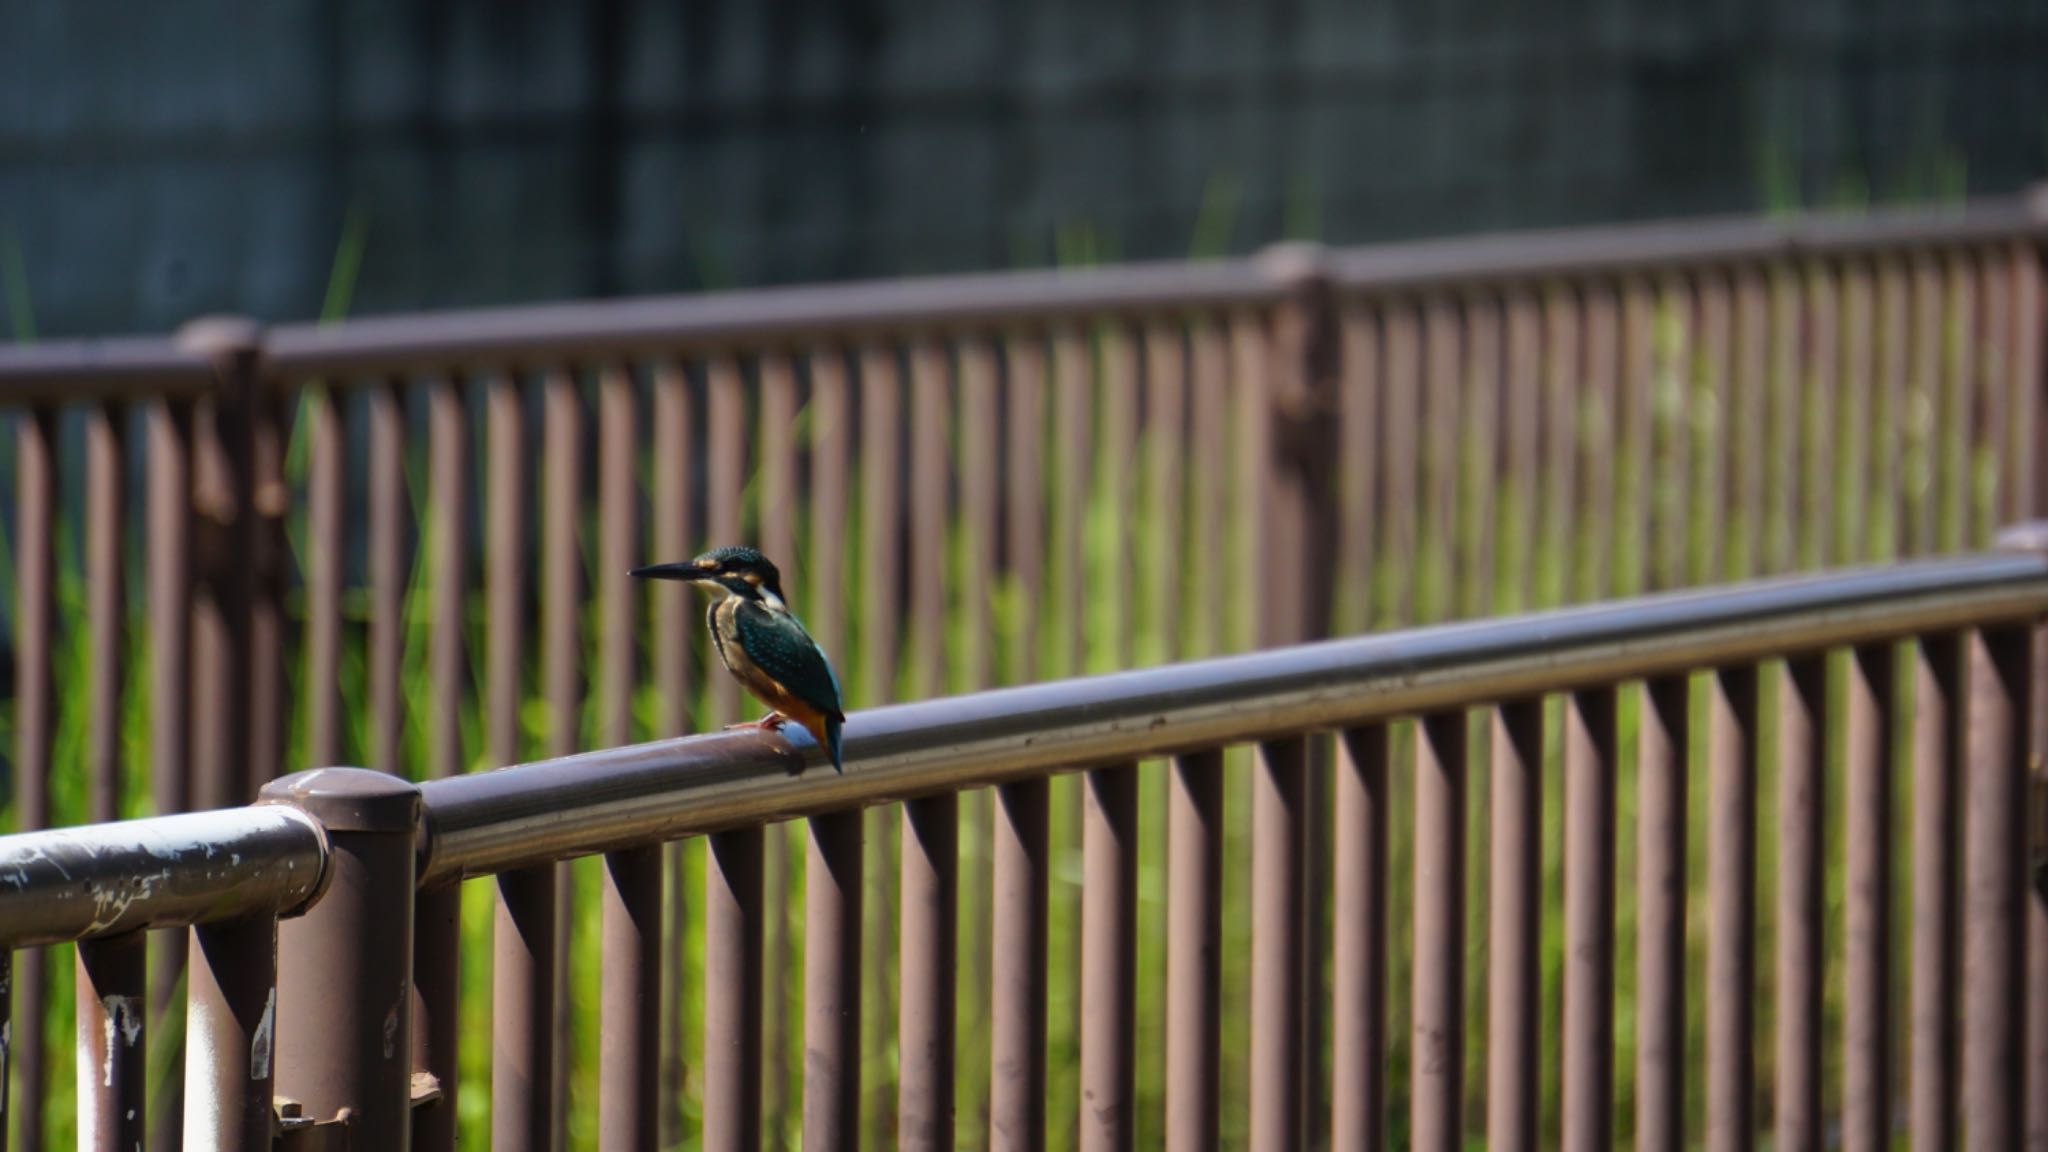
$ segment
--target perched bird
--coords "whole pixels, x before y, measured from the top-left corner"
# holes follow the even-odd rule
[[[750,692],[773,710],[759,721],[731,726],[775,729],[792,720],[808,731],[829,754],[835,771],[843,772],[841,734],[844,719],[841,689],[828,659],[784,601],[777,567],[752,547],[734,546],[711,550],[687,562],[660,564],[632,570],[634,577],[683,581],[719,591],[706,614],[710,633],[723,664]]]

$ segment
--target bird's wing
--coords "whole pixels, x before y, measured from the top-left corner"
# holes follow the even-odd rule
[[[843,706],[838,681],[828,659],[793,614],[749,602],[740,605],[734,616],[736,635],[748,658],[800,700],[830,717],[842,716]]]

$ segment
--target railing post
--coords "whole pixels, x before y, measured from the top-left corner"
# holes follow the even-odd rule
[[[2025,806],[2021,832],[2026,851],[2023,893],[2023,989],[2025,1008],[2024,1045],[2021,1093],[2025,1103],[2021,1120],[2028,1148],[2048,1146],[2048,770],[2043,763],[2044,750],[2048,750],[2048,622],[2037,621],[2033,631],[2029,663],[2030,698],[2022,704],[2029,719],[2020,733],[2028,738],[2023,799]],[[2048,556],[2048,521],[2037,520],[2010,526],[1999,534],[1999,548]],[[2048,199],[2038,201],[2043,214],[2048,216]],[[2035,468],[2048,467],[2037,459]]]
[[[281,778],[263,788],[263,802],[294,805],[325,826],[331,847],[324,894],[305,916],[280,924],[276,1080],[277,1094],[297,1102],[316,1123],[339,1120],[347,1125],[349,1146],[406,1152],[410,1144],[411,1031],[410,1027],[416,840],[422,811],[418,788],[387,773],[361,769],[316,769]]]
[[[1327,254],[1318,244],[1288,243],[1267,248],[1258,258],[1263,271],[1285,290],[1275,310],[1262,409],[1264,464],[1254,508],[1259,509],[1257,641],[1261,648],[1321,640],[1330,636],[1340,514],[1336,484],[1343,344]],[[1301,918],[1301,1039],[1304,1056],[1297,1115],[1303,1119],[1323,1116],[1323,970],[1326,952],[1320,915]],[[1304,909],[1321,909],[1325,902],[1329,792],[1327,742],[1309,741],[1297,770],[1305,774],[1301,799],[1304,822],[1300,843]]]
[[[273,409],[261,386],[261,329],[255,322],[235,316],[193,320],[177,334],[180,346],[213,359],[217,375],[216,390],[195,416],[191,468],[193,571],[191,633],[193,700],[203,702],[192,722],[192,806],[198,810],[247,803],[258,784],[274,776],[281,753],[282,709],[281,609],[282,519],[289,499],[281,481],[282,440]]]

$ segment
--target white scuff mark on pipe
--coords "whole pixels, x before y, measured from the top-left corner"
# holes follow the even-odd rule
[[[275,1019],[276,991],[274,987],[268,993],[264,1010],[251,1039],[250,1064],[250,1078],[253,1082],[267,1080],[271,1075],[273,1040]]]

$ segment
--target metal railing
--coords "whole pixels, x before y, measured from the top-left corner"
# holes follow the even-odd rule
[[[153,806],[162,813],[239,804],[288,767],[345,762],[432,778],[633,739],[736,720],[736,690],[712,669],[686,593],[630,587],[631,563],[746,537],[783,562],[806,618],[864,704],[1384,628],[1854,562],[1958,551],[2048,505],[2040,466],[2044,210],[2039,196],[1954,209],[1791,221],[1700,221],[1330,251],[1284,248],[1250,260],[946,278],[285,326],[199,321],[175,337],[0,348],[0,402],[13,429],[12,637],[17,828],[53,823],[52,768],[68,723],[89,781],[80,817],[111,819],[145,745]],[[129,580],[147,583],[148,737],[123,739],[135,688]],[[19,1081],[46,1084],[40,1028],[18,1026]],[[48,1003],[50,982],[32,954],[15,977],[24,1005]],[[28,1092],[14,1118],[31,1141],[42,1131],[40,1094]],[[182,952],[169,948],[151,984],[172,988]],[[530,732],[530,683],[549,720]],[[984,984],[992,957],[962,957]],[[76,519],[76,557],[56,526]],[[973,856],[977,892],[993,862]],[[869,828],[890,852],[893,824]]]
[[[2007,1149],[2048,1122],[2048,1059],[2022,1041],[2048,995],[2048,870],[2035,746],[2040,626],[2048,608],[2048,531],[2014,533],[2015,551],[1859,569],[1334,641],[868,710],[848,719],[844,776],[775,734],[729,733],[624,747],[415,785],[381,772],[323,768],[272,781],[257,807],[0,837],[0,946],[80,940],[81,1146],[125,1150],[141,1137],[141,933],[193,926],[187,1143],[207,1147],[451,1147],[452,1129],[431,1119],[454,1108],[453,990],[413,982],[425,927],[460,880],[496,875],[502,913],[494,960],[494,1148],[548,1147],[555,904],[545,885],[555,861],[601,851],[614,882],[604,922],[602,1146],[652,1147],[663,1082],[656,1057],[661,843],[708,836],[704,1148],[757,1147],[761,1134],[764,825],[808,820],[804,1147],[858,1143],[863,808],[902,799],[899,1144],[913,1149],[953,1146],[958,796],[991,787],[997,796],[990,1146],[1038,1148],[1046,1141],[1048,777],[1085,772],[1081,1078],[1083,1146],[1131,1147],[1137,1045],[1166,1053],[1165,1145],[1216,1148],[1220,1094],[1248,1090],[1252,1147],[1384,1147],[1389,1055],[1406,1047],[1414,1147],[1464,1147],[1466,823],[1470,713],[1492,714],[1485,1127],[1489,1147],[1536,1146],[1538,874],[1546,697],[1564,699],[1563,1147],[1603,1150],[1631,1122],[1640,1148],[1680,1148],[1685,1096],[1705,1085],[1708,1147],[1747,1148],[1757,1133],[1758,779],[1768,758],[1779,786],[1775,1144],[1811,1148],[1821,1139],[1821,860],[1828,765],[1842,763],[1847,882],[1841,1128],[1846,1148],[1888,1147],[1895,1124],[1892,1036],[1911,1017],[1909,1120],[1915,1148]],[[1219,1084],[1225,747],[1254,744],[1250,1083]],[[1137,761],[1171,757],[1164,1036],[1138,1036],[1136,941]],[[1635,1113],[1620,1119],[1615,1092],[1620,695],[1638,691]],[[1413,772],[1412,987],[1390,989],[1390,828],[1390,778]],[[1313,882],[1328,876],[1333,920],[1328,1116],[1306,1113],[1320,1061],[1305,1036]],[[1704,973],[1685,970],[1687,794],[1705,773],[1708,949]],[[1895,924],[1894,784],[1898,771],[1912,777],[1911,925]],[[1314,850],[1308,786],[1327,733],[1335,732],[1333,856]],[[1705,1069],[1685,1065],[1686,997],[1706,1001]],[[1688,696],[1696,676],[1710,687],[1704,759],[1696,764]],[[1889,957],[1903,931],[1914,955],[1910,1005],[1896,1002]],[[1415,721],[1414,763],[1393,764],[1392,725]],[[1387,1035],[1387,997],[1406,991],[1412,1031]],[[1762,748],[1765,689],[1777,686],[1775,754]],[[1910,753],[1893,739],[1905,714],[1914,716]],[[1843,691],[1830,705],[1831,653]]]

